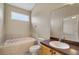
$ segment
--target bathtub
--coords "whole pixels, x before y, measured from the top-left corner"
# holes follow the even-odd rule
[[[36,39],[29,37],[27,38],[23,38],[11,39],[13,40],[9,39],[11,40],[7,40],[3,43],[5,44],[0,45],[0,55],[22,55],[29,51],[29,49],[33,44],[34,46],[34,41],[35,43]]]

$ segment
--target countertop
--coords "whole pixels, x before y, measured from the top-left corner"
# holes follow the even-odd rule
[[[63,54],[64,55],[79,55],[79,46],[74,45],[70,44],[69,43],[70,47],[69,49],[61,49],[55,48],[50,46],[49,43],[51,40],[46,40],[40,43],[46,46],[59,52]]]

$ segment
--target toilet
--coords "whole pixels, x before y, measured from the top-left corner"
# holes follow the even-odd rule
[[[43,38],[38,38],[37,43],[38,41],[38,44],[31,47],[30,46],[29,52],[33,55],[38,55],[39,53],[38,54],[40,47],[40,42],[46,40]]]

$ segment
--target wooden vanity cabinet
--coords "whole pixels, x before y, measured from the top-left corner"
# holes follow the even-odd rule
[[[62,55],[62,54],[56,51],[55,50],[48,47],[42,44],[41,43],[40,54],[41,55]]]

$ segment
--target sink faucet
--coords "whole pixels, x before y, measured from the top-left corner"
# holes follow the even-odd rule
[[[63,35],[61,35],[59,39],[59,41],[60,43],[62,39],[65,39],[65,36]]]

